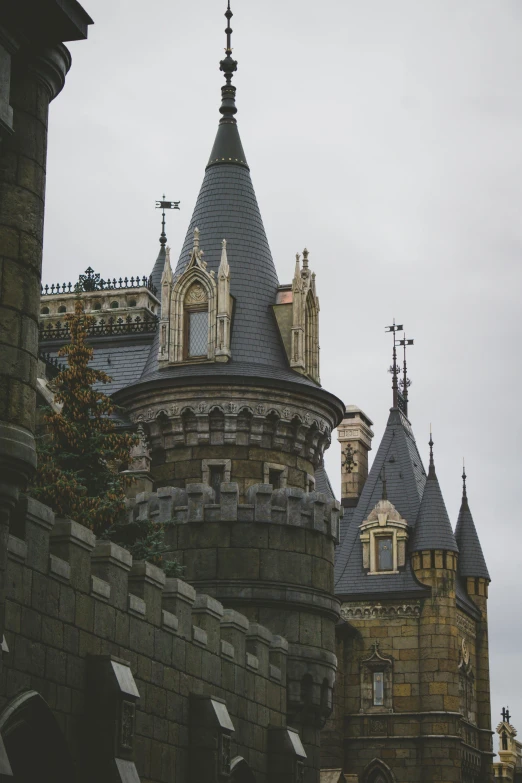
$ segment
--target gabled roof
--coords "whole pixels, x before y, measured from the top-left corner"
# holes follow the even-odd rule
[[[430,466],[415,526],[413,538],[411,542],[410,551],[434,550],[459,551],[451,525],[435,470],[432,448],[433,443],[430,437]]]
[[[384,434],[357,506],[345,528],[343,541],[337,551],[335,569],[335,594],[346,596],[370,596],[398,594],[414,594],[425,595],[427,590],[417,582],[411,570],[409,559],[404,570],[400,574],[370,575],[363,569],[362,549],[359,527],[382,497],[382,472],[384,467],[388,498],[411,527],[414,526],[426,480],[426,476],[409,421],[399,409],[392,407]]]
[[[459,551],[458,570],[459,574],[463,577],[474,577],[483,578],[490,580],[489,574],[479,539],[471,512],[469,507],[466,489],[464,484],[463,497],[456,527],[455,536]]]

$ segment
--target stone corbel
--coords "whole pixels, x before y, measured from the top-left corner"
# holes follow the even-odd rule
[[[139,694],[128,662],[110,655],[104,656],[89,656],[87,660],[87,712],[89,736],[87,740],[89,750],[87,756],[92,772],[92,779],[103,782],[139,783],[139,777],[134,762],[135,711]]]

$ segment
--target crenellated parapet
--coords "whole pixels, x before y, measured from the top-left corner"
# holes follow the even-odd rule
[[[127,779],[188,780],[227,781],[238,763],[253,771],[258,781],[268,783],[282,747],[287,747],[289,768],[297,768],[306,758],[296,731],[286,727],[288,660],[294,656],[285,637],[235,609],[226,607],[214,596],[199,591],[182,579],[167,578],[163,570],[148,562],[134,561],[128,551],[108,540],[97,539],[91,531],[70,519],[57,518],[49,508],[28,497],[19,507],[8,548],[6,634],[7,650],[3,656],[12,695],[22,688],[38,690],[45,678],[48,706],[67,729],[67,740],[73,747],[88,745],[89,751],[82,762],[100,779],[112,779],[118,771]],[[186,530],[204,528],[212,491],[207,485],[186,493],[171,488],[137,500],[130,512],[164,520],[177,514],[179,526]],[[256,524],[269,527],[260,493],[252,493],[251,511],[264,519]],[[164,761],[152,775],[149,766],[156,755]],[[280,739],[272,758],[273,731]],[[303,507],[303,519],[310,513]],[[324,527],[321,536],[330,535]]]
[[[320,492],[305,492],[297,488],[273,489],[271,484],[256,484],[247,490],[247,503],[239,503],[239,488],[237,482],[221,483],[219,504],[215,502],[215,490],[207,484],[188,484],[186,489],[168,487],[160,488],[154,493],[141,493],[128,502],[129,521],[149,519],[164,523],[169,522],[178,525],[209,523],[256,523],[264,525],[284,525],[320,533],[337,543],[339,535],[340,502],[329,499]]]

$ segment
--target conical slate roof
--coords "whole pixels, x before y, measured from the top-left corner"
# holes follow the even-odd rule
[[[199,228],[200,244],[208,270],[217,273],[221,257],[222,240],[226,238],[228,260],[230,268],[230,289],[234,302],[231,330],[231,360],[227,363],[198,363],[159,369],[158,360],[159,333],[153,343],[140,382],[196,377],[208,380],[213,377],[239,376],[266,378],[272,381],[284,381],[319,388],[318,384],[291,369],[278,330],[273,309],[279,283],[236,122],[235,88],[230,81],[238,63],[231,58],[230,29],[231,9],[226,14],[228,21],[226,58],[219,64],[227,82],[222,88],[221,118],[203,181],[174,274],[174,279],[183,272],[189,262],[194,240],[194,229]],[[161,250],[152,273],[153,284],[160,290],[162,270]]]
[[[414,535],[409,551],[436,550],[459,551],[449,519],[440,487],[436,474],[433,459],[433,454],[431,449],[429,471],[416,522]],[[430,448],[434,444],[430,441]]]
[[[461,506],[456,527],[455,536],[459,551],[458,572],[463,577],[480,577],[490,580],[489,574],[479,539],[468,503],[467,493],[464,484],[464,489]]]
[[[408,559],[405,569],[398,574],[374,575],[369,577],[363,568],[362,547],[360,539],[360,525],[382,497],[382,471],[384,467],[387,487],[387,497],[410,526],[414,526],[425,485],[426,476],[410,423],[398,408],[392,407],[384,434],[360,498],[347,527],[342,543],[337,550],[335,568],[335,594],[346,596],[364,595],[369,596],[418,593],[423,595],[427,592],[415,579]]]

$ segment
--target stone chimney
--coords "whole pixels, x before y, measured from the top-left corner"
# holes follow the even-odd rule
[[[342,452],[341,461],[341,501],[343,506],[348,507],[356,506],[368,475],[368,453],[371,449],[371,444],[374,433],[371,428],[373,423],[360,408],[351,404],[346,409],[345,415],[342,422],[337,429],[338,439],[341,445]]]

